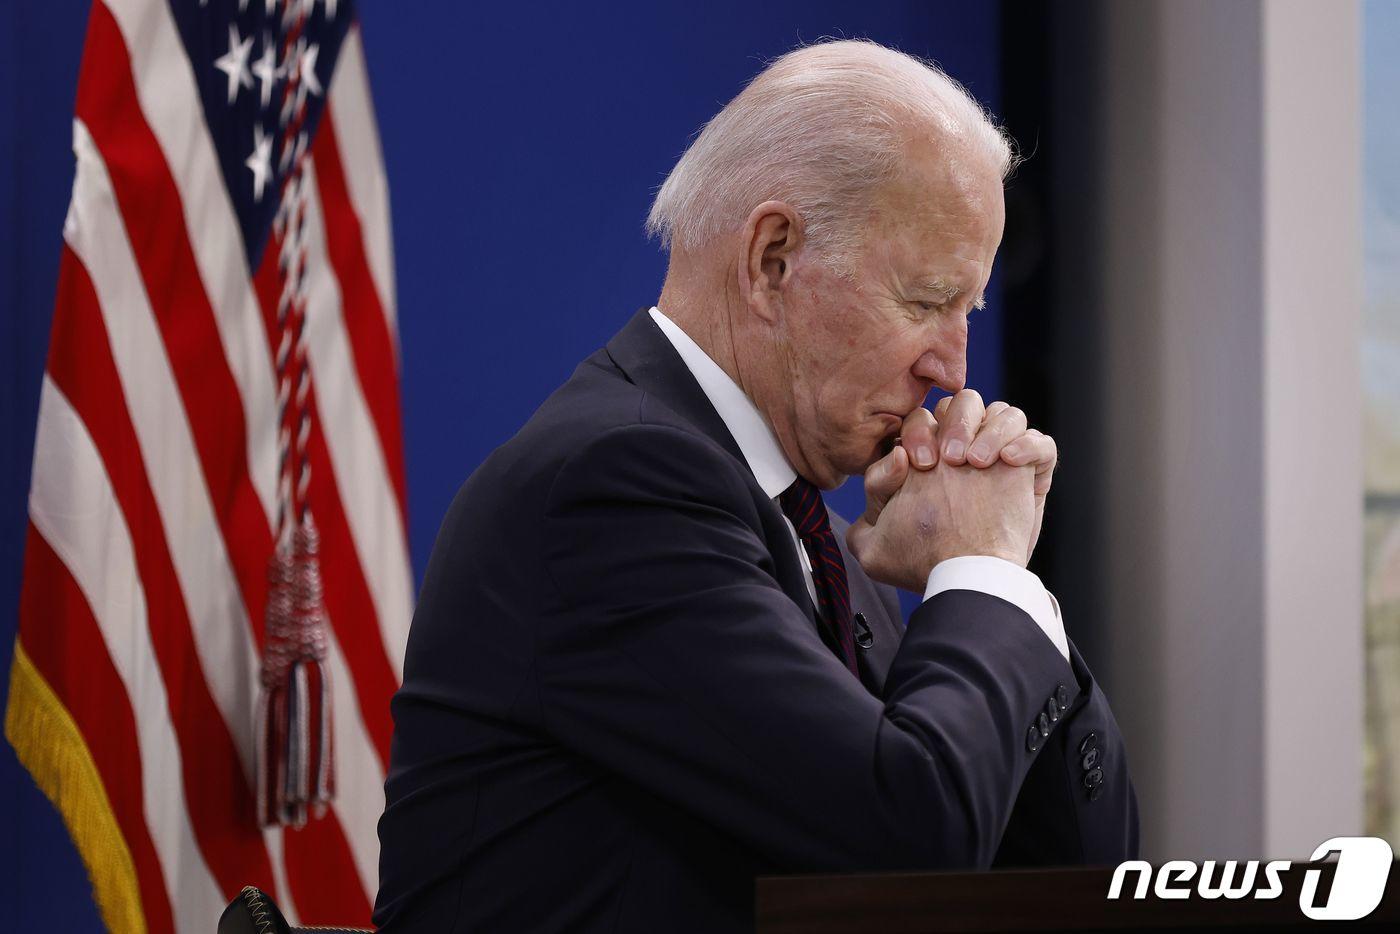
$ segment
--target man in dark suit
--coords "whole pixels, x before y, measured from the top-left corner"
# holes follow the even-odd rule
[[[1080,862],[1114,863],[1137,853],[1136,808],[1121,737],[1102,692],[1066,637],[1056,604],[1025,565],[1035,544],[1056,450],[1016,409],[964,390],[967,314],[979,303],[1002,231],[1001,182],[1011,162],[1006,142],[967,95],[935,69],[869,42],[834,42],[796,51],[772,64],[703,131],[659,193],[651,222],[672,251],[659,306],[641,310],[463,485],[441,527],[410,634],[386,795],[376,922],[387,931],[724,931],[750,928],[755,875]],[[850,528],[826,510],[819,491],[863,472],[869,508]],[[891,583],[925,596],[905,629]],[[935,385],[955,394],[931,414],[919,405]]]

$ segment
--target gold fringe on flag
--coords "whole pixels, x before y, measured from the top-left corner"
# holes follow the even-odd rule
[[[127,844],[119,828],[101,778],[86,743],[71,715],[27,656],[16,639],[4,733],[38,786],[58,809],[88,871],[98,908],[107,929],[118,934],[147,931],[134,863]]]

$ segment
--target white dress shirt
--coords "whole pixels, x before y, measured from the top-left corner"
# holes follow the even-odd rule
[[[795,481],[797,474],[786,458],[769,423],[745,393],[678,325],[665,316],[657,307],[652,307],[649,314],[668,338],[733,437],[762,491],[774,500]],[[1068,644],[1057,604],[1034,573],[1008,561],[993,556],[965,556],[948,559],[932,568],[924,594],[925,600],[947,590],[972,590],[996,596],[1020,608],[1030,616],[1068,661]],[[788,527],[804,570],[807,587],[815,605],[817,599],[809,559],[790,520]]]

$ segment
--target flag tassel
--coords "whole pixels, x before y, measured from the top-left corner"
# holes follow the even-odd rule
[[[308,510],[291,534],[291,541],[280,545],[271,560],[266,639],[258,707],[258,738],[259,764],[258,815],[261,825],[303,826],[310,817],[320,817],[335,794],[329,671],[326,665],[327,641],[318,558],[319,537]]]

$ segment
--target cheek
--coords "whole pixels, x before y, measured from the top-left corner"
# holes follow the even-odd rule
[[[854,327],[861,315],[859,304],[846,295],[829,292],[824,294],[814,289],[806,308],[804,344],[813,355],[830,359],[834,357],[848,357],[858,346],[859,327]]]

